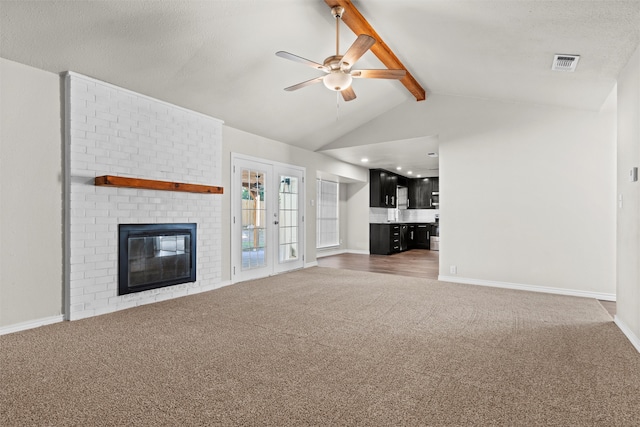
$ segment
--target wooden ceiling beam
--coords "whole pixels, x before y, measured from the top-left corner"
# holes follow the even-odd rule
[[[406,76],[399,81],[411,92],[418,102],[426,99],[426,95],[425,90],[416,80],[363,16],[350,0],[324,0],[329,7],[342,6],[345,10],[342,20],[356,35],[365,34],[375,38],[376,42],[370,49],[380,61],[389,69],[402,69],[406,71]]]

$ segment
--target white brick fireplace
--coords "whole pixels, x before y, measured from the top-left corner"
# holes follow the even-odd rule
[[[66,189],[65,314],[69,321],[221,287],[221,205],[221,195],[125,188],[99,187],[94,185],[95,176],[112,175],[195,184],[221,185],[222,121],[71,72],[66,75],[66,122],[65,185]],[[197,223],[197,278],[194,282],[118,296],[118,224],[155,224],[159,223]]]

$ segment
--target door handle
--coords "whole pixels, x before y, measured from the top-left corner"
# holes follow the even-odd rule
[[[277,225],[279,224],[279,221],[275,220],[277,221],[274,221],[274,224]]]

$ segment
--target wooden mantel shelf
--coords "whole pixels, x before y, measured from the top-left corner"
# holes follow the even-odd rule
[[[96,177],[94,182],[96,186],[101,186],[122,187],[143,189],[188,192],[197,193],[223,194],[223,187],[194,184],[144,179],[113,176],[109,175]]]

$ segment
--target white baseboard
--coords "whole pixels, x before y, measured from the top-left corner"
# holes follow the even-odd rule
[[[341,249],[335,249],[337,250],[333,250],[318,252],[316,254],[316,258],[320,258],[330,256],[344,254],[346,253],[353,254],[370,255],[370,252],[367,250],[363,250]]]
[[[342,254],[347,253],[347,250],[341,249],[334,249],[330,250],[316,251],[316,258],[320,258],[329,256],[338,255]]]
[[[17,332],[35,328],[64,321],[64,315],[58,315],[45,318],[38,319],[22,322],[16,324],[0,327],[0,335],[3,335]]]
[[[347,250],[346,252],[348,253],[355,254],[370,255],[370,252],[367,250]]]
[[[629,326],[616,315],[614,318],[614,322],[628,339],[638,352],[640,353],[640,338],[633,332]]]
[[[574,296],[591,298],[609,301],[616,301],[616,295],[614,294],[602,293],[561,288],[548,287],[513,283],[460,277],[439,275],[437,280],[447,282],[467,284],[510,289],[514,289],[528,291],[546,293]]]
[[[316,267],[318,266],[318,262],[316,261],[312,261],[314,262],[305,263],[304,268]]]

